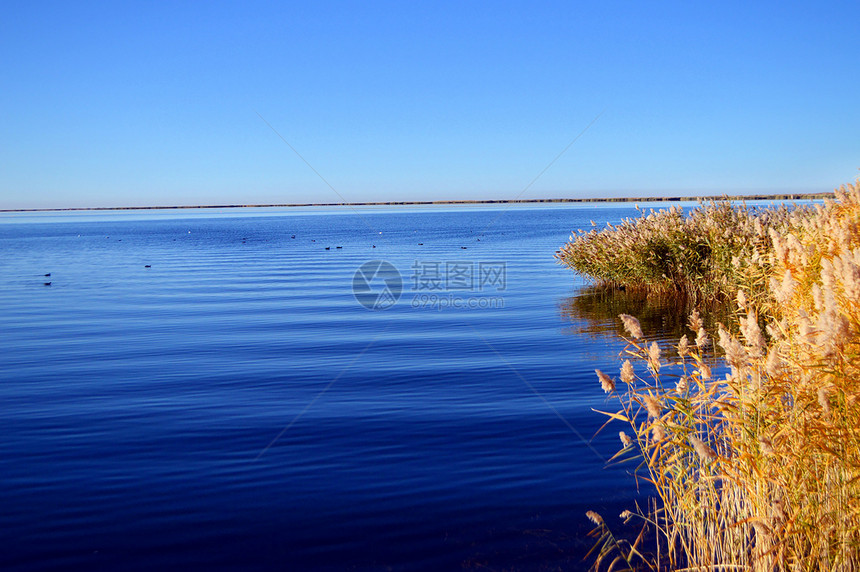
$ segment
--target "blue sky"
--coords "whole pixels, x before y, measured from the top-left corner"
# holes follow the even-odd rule
[[[860,3],[854,2],[431,2],[4,2],[0,8],[0,208],[471,199],[623,196],[767,192],[818,192],[855,180],[860,166],[860,72],[856,32]],[[338,192],[333,191],[260,119],[262,115]],[[526,191],[526,186],[590,123],[591,127]]]

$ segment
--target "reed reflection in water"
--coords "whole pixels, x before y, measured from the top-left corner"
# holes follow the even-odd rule
[[[674,348],[683,334],[692,340],[696,335],[686,326],[690,315],[696,307],[689,298],[684,296],[656,295],[636,290],[628,290],[595,286],[589,286],[581,290],[578,295],[564,299],[559,304],[559,314],[570,323],[564,331],[572,335],[584,335],[594,338],[618,338],[619,351],[625,346],[621,338],[628,336],[618,316],[623,313],[632,315],[638,319],[646,339],[657,342],[667,356],[678,356]],[[727,323],[729,316],[725,311],[720,312],[709,308],[699,308],[706,328],[712,331],[717,322]]]

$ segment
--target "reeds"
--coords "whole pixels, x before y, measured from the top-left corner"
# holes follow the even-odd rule
[[[763,209],[755,209],[724,202],[704,205],[686,214],[679,207],[647,212],[643,210],[637,219],[626,219],[618,226],[608,224],[603,230],[577,231],[555,255],[558,262],[602,285],[632,289],[644,289],[651,293],[683,293],[700,300],[724,299],[741,288],[757,293],[766,287],[755,280],[745,268],[749,264],[758,264],[762,255],[772,249],[772,234],[781,235],[793,220],[807,213],[808,209],[789,209],[782,206]]]
[[[732,328],[719,326],[715,337],[722,363],[707,363],[704,343],[690,343],[708,337],[697,314],[690,317],[690,335],[680,339],[671,360],[642,340],[633,316],[620,317],[629,334],[619,383],[602,373],[601,382],[620,406],[607,416],[630,426],[617,458],[640,458],[639,474],[652,485],[657,497],[651,506],[625,512],[625,522],[635,517],[656,537],[650,555],[617,542],[606,532],[611,526],[601,519],[596,529],[602,541],[595,567],[614,562],[628,568],[710,570],[860,570],[860,183],[837,189],[836,200],[799,213],[781,215],[782,233],[769,228],[755,250],[740,249],[743,259],[731,265],[739,271],[728,283],[754,283],[761,289],[754,295],[742,288],[733,303],[737,308]],[[711,212],[735,221],[747,216],[741,208],[734,219],[719,209]],[[724,373],[712,378],[711,366]]]

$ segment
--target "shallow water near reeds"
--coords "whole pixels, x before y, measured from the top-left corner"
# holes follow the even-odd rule
[[[581,206],[326,210],[259,209],[2,215],[0,219],[0,332],[0,420],[0,563],[4,570],[294,569],[307,570],[586,569],[583,557],[592,545],[585,510],[597,510],[612,524],[636,493],[628,467],[606,467],[605,460],[618,450],[617,426],[593,436],[605,419],[591,409],[608,409],[593,369],[616,373],[621,342],[614,303],[582,296],[584,283],[552,258],[572,230],[637,214],[632,206]],[[388,261],[400,275],[401,287],[388,283],[395,304],[374,311],[359,303],[387,305],[379,275],[368,283],[372,295],[355,297],[356,271],[368,261]],[[656,338],[677,335],[675,322],[650,333]]]

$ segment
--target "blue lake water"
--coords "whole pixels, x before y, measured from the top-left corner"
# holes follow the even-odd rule
[[[620,345],[612,317],[575,311],[584,283],[552,258],[575,228],[636,215],[632,206],[594,206],[429,208],[425,209],[172,211],[2,215],[0,219],[0,428],[0,565],[5,570],[273,570],[575,570],[589,567],[582,559],[592,545],[584,512],[592,508],[612,519],[633,499],[634,484],[624,468],[604,466],[618,447],[617,428],[591,439],[604,419],[590,409],[608,407],[593,370],[617,371]],[[386,309],[368,310],[353,293],[357,268],[373,260],[387,261],[399,272],[402,286],[388,290],[398,301]],[[378,275],[368,283],[372,293],[385,291]]]

